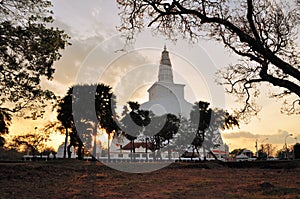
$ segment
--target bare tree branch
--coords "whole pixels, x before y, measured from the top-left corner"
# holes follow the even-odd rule
[[[300,61],[299,48],[296,40],[299,28],[300,21],[299,8],[290,6],[283,9],[283,3],[269,0],[258,0],[230,1],[217,0],[213,1],[207,0],[196,1],[184,0],[175,0],[166,2],[154,0],[123,0],[125,1],[117,1],[121,10],[120,16],[123,23],[119,29],[131,36],[144,28],[144,22],[156,32],[162,33],[171,39],[176,41],[179,37],[193,41],[197,41],[201,38],[210,39],[214,39],[218,41],[222,41],[225,46],[241,57],[243,61],[248,62],[235,67],[231,66],[219,74],[223,77],[224,85],[228,86],[227,91],[232,93],[240,97],[244,96],[246,106],[247,108],[249,103],[253,107],[252,95],[257,97],[259,90],[255,85],[263,83],[269,83],[283,90],[288,90],[294,98],[300,99]],[[134,18],[132,18],[132,12],[134,12]],[[139,8],[143,5],[143,9]]]

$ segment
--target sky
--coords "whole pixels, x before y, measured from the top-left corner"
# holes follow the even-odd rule
[[[148,29],[137,35],[135,44],[127,47],[127,51],[123,51],[124,39],[116,29],[120,22],[115,1],[99,0],[52,0],[55,21],[53,25],[62,29],[71,36],[71,44],[63,51],[61,60],[55,63],[56,72],[52,81],[43,81],[42,86],[51,90],[61,96],[65,95],[69,87],[77,83],[105,83],[111,86],[117,98],[118,105],[123,106],[128,100],[135,100],[141,103],[147,101],[148,97],[147,90],[157,79],[158,67],[163,46],[166,45],[172,62],[175,82],[185,84],[185,94],[187,101],[193,103],[200,100],[211,102],[212,107],[218,107],[232,110],[241,106],[234,97],[226,94],[223,87],[215,83],[217,70],[236,62],[238,57],[225,49],[221,43],[201,40],[197,43],[191,44],[185,40],[179,40],[175,43],[167,40],[162,35],[153,35]],[[235,148],[248,148],[255,151],[255,141],[274,144],[278,149],[282,148],[287,135],[294,134],[286,139],[288,144],[293,144],[300,139],[300,128],[299,115],[288,116],[280,113],[282,101],[267,98],[270,91],[269,86],[262,86],[262,96],[257,100],[262,109],[258,116],[251,119],[248,124],[241,123],[240,128],[236,128],[222,132],[223,141],[228,144],[231,150]],[[55,120],[55,114],[49,112],[46,118],[34,122],[21,119],[14,119],[11,129],[11,133],[26,133],[46,122]],[[63,141],[63,136],[58,134],[53,136],[51,144],[55,147]]]

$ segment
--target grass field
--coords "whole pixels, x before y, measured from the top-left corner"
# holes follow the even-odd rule
[[[154,172],[137,174],[127,173],[114,170],[98,162],[86,162],[75,160],[56,160],[58,161],[15,163],[0,163],[0,198],[268,198],[300,198],[300,166],[281,165],[277,167],[257,167],[253,166],[246,168],[233,168],[215,163],[175,163],[163,169]]]

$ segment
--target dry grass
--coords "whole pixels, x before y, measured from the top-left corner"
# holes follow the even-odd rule
[[[111,169],[100,163],[90,162],[84,162],[73,160],[65,160],[63,161],[19,163],[0,163],[0,198],[269,198],[300,198],[300,168],[285,169],[235,168],[229,168],[211,163],[201,164],[187,164],[177,163],[163,169],[150,173],[134,174],[121,172]]]

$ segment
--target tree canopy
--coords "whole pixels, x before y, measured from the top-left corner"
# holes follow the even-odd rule
[[[228,129],[232,128],[236,126],[239,127],[239,123],[237,118],[224,110],[220,109],[214,109],[209,108],[210,103],[201,101],[195,103],[191,111],[190,116],[191,128],[194,133],[194,138],[191,144],[194,154],[195,149],[198,153],[198,148],[203,147],[204,150],[209,150],[212,155],[211,149],[219,146],[222,142],[221,135],[219,131],[221,129]]]
[[[21,113],[21,110],[28,110],[20,115],[26,118],[29,117],[35,119],[40,116],[42,116],[44,112],[43,108],[47,100],[56,98],[51,91],[41,88],[40,83],[43,78],[51,80],[55,70],[53,66],[54,62],[58,60],[61,56],[60,52],[68,43],[67,41],[69,37],[61,30],[50,26],[53,21],[51,7],[51,2],[46,0],[2,0],[0,3],[0,91],[0,122],[0,133],[8,133],[7,129],[11,118],[11,114]]]
[[[274,97],[288,99],[286,103],[290,105],[286,110],[289,113],[300,113],[300,68],[299,64],[300,58],[297,40],[300,19],[299,10],[299,6],[293,6],[285,1],[257,0],[230,1],[218,0],[211,1],[178,0],[163,1],[151,0],[117,0],[120,11],[121,23],[119,30],[124,33],[127,39],[133,39],[135,35],[143,30],[146,26],[151,28],[155,33],[161,33],[172,40],[176,40],[180,38],[187,39],[196,42],[200,39],[211,39],[223,42],[224,46],[242,58],[239,63],[229,66],[218,72],[219,76],[222,77],[219,83],[225,85],[227,92],[235,95],[245,104],[239,112],[241,113],[251,113],[256,114],[259,109],[255,104],[255,99],[260,93],[260,89],[259,85],[263,83],[274,86],[272,96]]]
[[[46,147],[46,146],[45,142],[49,140],[50,133],[40,132],[34,132],[32,133],[27,133],[23,135],[20,135],[14,136],[10,144],[10,146],[19,150],[29,149],[30,150],[32,155],[34,156],[38,153],[36,152],[42,152]],[[37,130],[37,128],[34,129]]]
[[[120,121],[120,128],[122,131],[122,135],[124,135],[130,142],[130,149],[131,153],[135,153],[135,141],[138,137],[139,136],[145,133],[145,130],[146,126],[150,124],[151,120],[150,111],[146,110],[141,110],[140,108],[140,104],[137,102],[130,101],[127,103],[128,107],[129,105],[130,111],[126,105],[123,108],[122,118]],[[131,160],[133,156],[134,155],[131,155]],[[145,148],[148,148],[147,144]]]
[[[127,139],[132,140],[136,139],[139,135],[143,133],[144,129],[144,127],[148,125],[151,122],[150,113],[149,111],[140,109],[140,104],[137,102],[129,101],[128,104],[131,110],[130,113],[127,108],[124,107],[123,117],[121,121],[121,128],[124,132],[125,137],[127,137]]]

